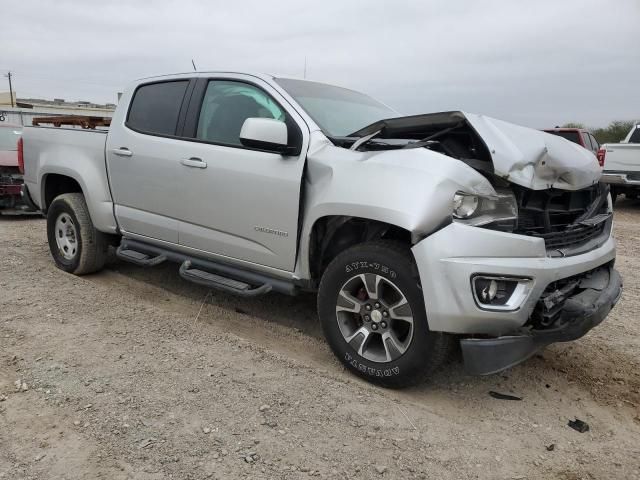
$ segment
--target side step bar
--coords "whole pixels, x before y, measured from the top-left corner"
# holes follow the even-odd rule
[[[262,273],[243,269],[232,265],[190,256],[180,252],[159,247],[135,240],[123,239],[117,250],[118,257],[136,264],[146,266],[153,266],[168,260],[181,264],[179,272],[182,278],[208,287],[247,297],[259,295],[273,291],[289,295],[296,295],[299,290],[294,281],[281,278],[272,277]]]
[[[253,289],[249,284],[202,270],[195,268],[191,268],[191,261],[185,261],[180,267],[179,272],[180,276],[186,280],[212,288],[245,297],[252,297],[268,293],[272,290],[272,286],[266,283]]]
[[[161,254],[154,256],[152,256],[142,252],[130,249],[126,249],[122,243],[116,250],[116,256],[119,258],[137,265],[148,267],[155,266],[167,260],[166,256]]]

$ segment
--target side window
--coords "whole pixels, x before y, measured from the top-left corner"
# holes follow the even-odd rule
[[[128,115],[126,125],[131,128],[141,132],[162,135],[175,135],[180,109],[188,85],[188,81],[175,81],[151,84],[140,86],[134,94]]]
[[[591,150],[592,150],[591,141],[590,143],[589,134],[586,132],[581,132],[582,139],[584,144],[584,148]]]
[[[590,134],[591,143],[594,151],[596,153],[599,148],[599,144],[593,135]]]
[[[210,142],[241,146],[239,136],[244,122],[247,118],[260,117],[285,121],[285,113],[269,95],[260,89],[249,84],[233,81],[216,80],[208,83],[200,111],[196,134],[196,138]]]

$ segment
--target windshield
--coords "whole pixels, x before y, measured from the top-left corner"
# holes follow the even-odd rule
[[[377,121],[400,116],[397,112],[368,96],[352,90],[315,82],[301,80],[283,79],[275,79],[302,107],[327,135],[334,137],[342,137],[347,136]]]
[[[22,132],[21,127],[4,126],[0,126],[0,151],[17,151],[17,143],[20,136]]]

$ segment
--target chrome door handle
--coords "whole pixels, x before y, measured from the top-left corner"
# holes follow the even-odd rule
[[[207,163],[202,160],[201,158],[196,157],[192,157],[188,159],[182,159],[181,158],[180,163],[185,166],[195,168],[207,168]]]
[[[133,155],[131,151],[125,147],[123,147],[116,149],[112,149],[112,153],[118,156],[126,157],[130,157]]]

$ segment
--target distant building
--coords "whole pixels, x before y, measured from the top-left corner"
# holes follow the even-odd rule
[[[86,101],[69,102],[63,99],[48,100],[33,98],[16,98],[15,91],[13,101],[14,107],[11,106],[11,98],[8,92],[0,92],[0,123],[4,122],[13,124],[24,125],[31,125],[33,117],[61,115],[74,115],[108,117],[112,117],[116,105],[112,103],[102,104],[98,104]]]

